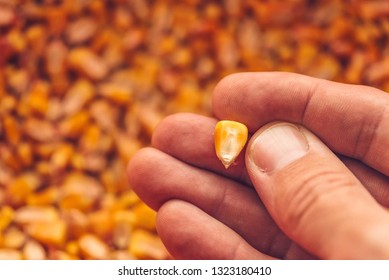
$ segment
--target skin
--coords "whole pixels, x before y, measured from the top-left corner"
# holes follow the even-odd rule
[[[389,234],[389,215],[387,209],[389,205],[389,148],[389,111],[389,95],[377,89],[364,86],[342,84],[290,73],[269,72],[265,73],[245,73],[230,75],[218,83],[213,94],[213,118],[190,114],[180,114],[169,116],[160,123],[153,136],[152,147],[142,149],[133,157],[128,166],[128,176],[130,185],[144,202],[157,211],[157,231],[173,258],[185,259],[389,259],[389,248],[385,239]],[[279,125],[283,126],[291,124],[300,131],[309,146],[306,155],[273,172],[260,171],[253,161],[253,157],[267,158],[253,143],[270,128]],[[223,119],[234,120],[246,124],[252,137],[234,165],[226,170],[217,158],[214,149],[213,131],[217,121]]]

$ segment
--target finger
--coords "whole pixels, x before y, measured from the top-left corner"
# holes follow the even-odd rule
[[[342,161],[348,168],[366,188],[369,192],[376,200],[379,203],[383,206],[389,208],[389,181],[388,177],[367,166],[360,161],[351,158],[341,157]]]
[[[257,205],[255,209],[259,210],[261,202],[253,189],[245,188],[239,183],[235,181],[208,171],[200,169],[182,162],[154,148],[143,148],[130,160],[128,171],[129,184],[141,197],[146,202],[154,209],[158,209],[162,204],[174,197],[189,201],[194,204],[199,205],[203,204],[205,208],[216,209],[222,203],[224,199],[233,199],[236,195],[236,200],[248,199],[253,201],[249,205]]]
[[[230,168],[226,169],[217,157],[215,152],[214,143],[214,131],[217,121],[216,119],[188,113],[182,113],[169,116],[160,122],[153,134],[152,143],[154,147],[171,155],[185,162],[198,167],[206,169],[250,185],[251,182],[246,171],[244,159],[244,150]]]
[[[207,117],[191,114],[177,114],[165,118],[159,125],[153,135],[153,145],[158,149],[180,160],[197,167],[215,172],[251,186],[251,181],[247,173],[244,158],[244,151],[242,151],[235,164],[226,170],[217,158],[214,147],[213,136],[214,130],[217,120]],[[387,177],[369,167],[357,160],[342,156],[341,159],[345,164],[355,175],[378,202],[384,206],[389,207],[389,181]]]
[[[226,260],[249,259],[272,259],[271,257],[261,253],[249,245],[244,239],[231,229],[193,205],[184,201],[172,200],[163,205],[158,212],[157,219],[157,228],[159,236],[172,256],[178,259],[215,259]]]
[[[389,165],[385,162],[389,161],[389,129],[389,113],[387,109],[389,104],[389,96],[380,90],[364,86],[349,85],[327,81],[290,73],[270,72],[266,73],[248,73],[231,75],[222,80],[216,87],[213,97],[213,112],[219,119],[232,119],[246,124],[253,133],[261,126],[272,121],[279,120],[300,124],[308,128],[333,150],[344,155],[361,160],[372,167],[384,173],[389,176]]]
[[[387,211],[378,204],[349,170],[322,142],[306,129],[287,123],[274,123],[260,129],[252,138],[247,149],[246,164],[248,171],[253,183],[269,212],[276,222],[290,238],[310,252],[320,258],[330,259],[361,258],[389,258],[389,245],[383,241],[389,233],[389,219]]]
[[[263,206],[254,189],[247,188],[234,181],[207,171],[186,164],[158,150],[151,148],[145,148],[138,152],[131,160],[128,169],[129,184],[144,202],[157,211],[167,200],[177,199],[189,202],[216,219],[220,221],[243,237],[247,242],[260,251],[270,255],[282,258],[311,258],[308,254],[298,246],[292,243],[279,229],[274,223]]]

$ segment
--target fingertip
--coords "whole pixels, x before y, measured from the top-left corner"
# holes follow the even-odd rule
[[[127,174],[129,178],[136,178],[136,176],[144,169],[145,161],[146,163],[149,159],[150,155],[154,149],[150,147],[144,147],[146,148],[142,148],[139,150],[132,156],[127,165]]]
[[[163,146],[167,142],[166,140],[171,137],[171,133],[170,133],[175,126],[179,123],[178,118],[179,118],[178,114],[172,114],[174,115],[169,115],[160,121],[154,131],[152,136],[151,143],[152,146],[158,148],[159,146]]]
[[[151,183],[147,180],[144,178],[150,178],[150,171],[151,173],[150,167],[153,166],[153,162],[155,157],[155,149],[150,147],[146,147],[139,150],[131,159],[128,163],[126,173],[127,171],[127,178],[129,186],[132,190],[133,189],[143,200],[148,194],[147,186]]]
[[[173,199],[168,201],[161,206],[157,212],[156,227],[159,236],[163,242],[165,246],[171,255],[178,259],[184,258],[183,253],[188,252],[188,244],[191,244],[190,240],[187,240],[187,236],[191,236],[193,235],[188,235],[187,230],[190,230],[190,227],[186,226],[187,219],[185,217],[187,207],[186,203],[180,200]]]
[[[228,119],[238,121],[247,125],[249,131],[254,132],[266,123],[282,119],[296,123],[300,122],[304,113],[309,95],[314,91],[319,80],[308,76],[294,73],[273,71],[271,72],[249,72],[232,74],[223,78],[216,86],[212,98],[212,109],[215,116],[220,119]]]
[[[224,119],[224,109],[229,106],[230,99],[228,97],[230,92],[234,92],[237,87],[240,91],[244,83],[240,83],[248,73],[234,73],[226,76],[221,79],[217,84],[214,89],[212,96],[212,110],[214,115],[220,119]]]
[[[178,259],[270,259],[270,256],[260,253],[252,247],[239,235],[230,228],[219,221],[210,216],[194,205],[184,201],[174,199],[165,203],[160,208],[157,215],[157,231],[169,253],[174,257]]]
[[[169,152],[171,146],[175,145],[176,141],[180,141],[180,135],[185,134],[190,134],[194,131],[193,127],[198,125],[199,118],[206,118],[204,117],[190,113],[179,113],[170,115],[165,118],[159,123],[154,132],[152,138],[151,142],[152,146],[165,152]],[[176,134],[178,130],[181,134]]]

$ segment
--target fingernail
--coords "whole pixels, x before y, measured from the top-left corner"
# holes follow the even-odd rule
[[[249,150],[249,156],[252,162],[263,172],[272,172],[280,170],[300,158],[307,154],[309,148],[307,140],[300,130],[295,126],[290,124],[281,123],[271,126],[258,134],[260,135],[254,135],[254,141]]]

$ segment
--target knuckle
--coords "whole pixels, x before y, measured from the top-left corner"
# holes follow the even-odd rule
[[[278,201],[277,209],[284,209],[282,215],[279,215],[281,224],[286,227],[292,234],[300,232],[322,217],[327,211],[341,211],[342,209],[337,208],[336,202],[340,196],[347,196],[347,192],[351,191],[356,185],[356,181],[350,175],[339,170],[335,170],[329,166],[320,166],[320,168],[311,168],[302,172],[294,173],[294,176],[289,176],[289,183],[287,183],[283,194]]]

